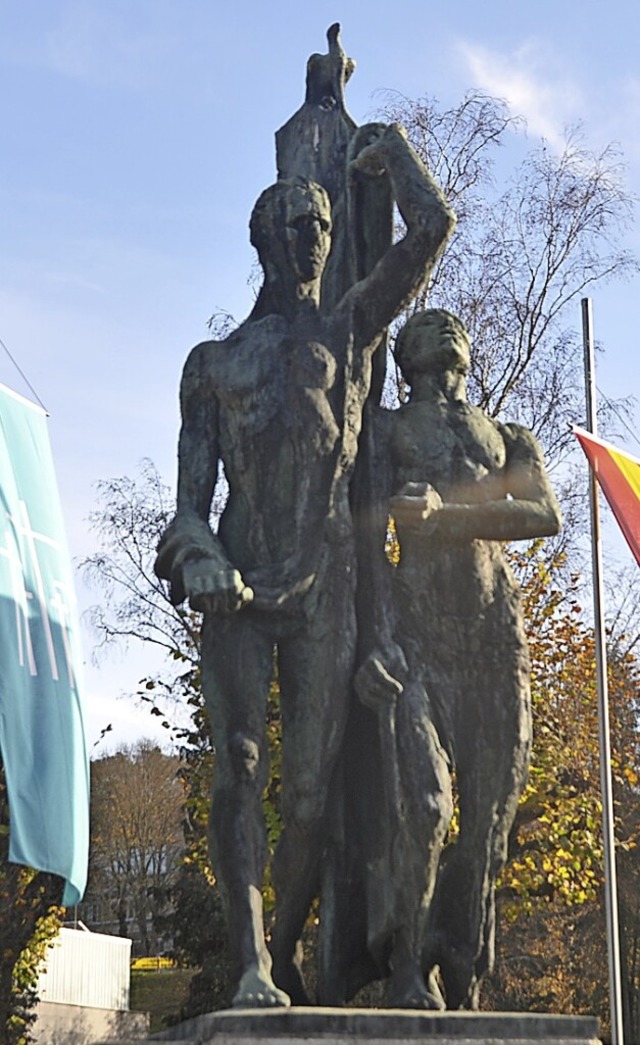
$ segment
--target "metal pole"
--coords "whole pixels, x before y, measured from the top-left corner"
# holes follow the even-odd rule
[[[595,476],[590,468],[589,473],[589,487],[591,515],[595,647],[597,676],[601,787],[603,806],[603,827],[606,913],[607,931],[612,1045],[624,1045],[616,871],[615,854],[613,792],[612,784],[605,621],[603,605],[602,558],[598,490]],[[597,437],[595,365],[591,300],[586,298],[582,300],[582,320],[587,416],[587,430]]]

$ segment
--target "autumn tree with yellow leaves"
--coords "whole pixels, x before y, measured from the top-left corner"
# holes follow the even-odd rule
[[[547,563],[538,544],[514,557],[521,577],[531,658],[534,743],[529,781],[521,802],[511,838],[510,858],[502,876],[498,904],[500,923],[496,969],[488,985],[485,1004],[505,1008],[582,1013],[597,1012],[606,1028],[608,1017],[607,957],[603,889],[602,813],[594,631],[576,597],[576,577],[562,590],[555,584],[554,563]],[[631,645],[614,636],[609,643],[609,687],[616,816],[616,842],[621,901],[620,907],[627,1035],[629,1041],[639,1040],[638,1007],[640,1000],[640,904],[640,865],[638,843],[640,828],[640,664]]]

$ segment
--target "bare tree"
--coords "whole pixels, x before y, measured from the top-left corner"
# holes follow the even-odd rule
[[[98,655],[101,647],[135,638],[155,645],[169,654],[179,651],[195,663],[197,659],[198,632],[189,613],[177,611],[171,605],[166,588],[153,572],[157,545],[175,510],[175,499],[151,462],[147,460],[142,463],[140,475],[135,479],[124,477],[100,481],[96,484],[98,505],[89,517],[90,525],[100,536],[100,550],[81,562],[80,569],[89,585],[97,585],[103,593],[103,602],[90,610],[90,621],[99,637]]]
[[[183,845],[183,787],[178,774],[179,762],[177,758],[165,754],[150,741],[142,741],[132,747],[122,747],[116,753],[94,762],[91,810],[91,845],[89,884],[83,907],[83,917],[96,928],[136,938],[143,953],[156,954],[159,944],[157,929],[159,917],[166,915],[169,893],[174,882]]]
[[[378,116],[403,123],[416,150],[432,169],[458,214],[458,228],[439,264],[428,292],[430,304],[458,313],[470,332],[474,346],[469,385],[472,400],[493,415],[521,421],[537,434],[551,458],[557,458],[570,442],[568,423],[584,419],[578,301],[598,283],[629,277],[639,269],[636,258],[620,244],[633,213],[633,201],[624,184],[624,164],[614,145],[594,153],[584,146],[580,129],[568,130],[562,153],[555,153],[545,142],[527,152],[499,189],[494,178],[497,150],[522,123],[510,117],[504,101],[471,92],[453,109],[441,110],[433,98],[410,99],[387,92]],[[425,306],[426,293],[413,303],[411,311]]]

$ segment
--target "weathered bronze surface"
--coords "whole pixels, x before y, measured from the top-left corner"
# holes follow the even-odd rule
[[[400,361],[413,388],[411,404],[388,416],[379,406],[389,325],[424,285],[454,226],[455,216],[398,125],[355,125],[344,106],[344,86],[353,69],[332,26],[328,53],[308,60],[306,102],[276,136],[279,180],[258,197],[249,228],[264,271],[264,283],[251,315],[224,341],[206,341],[192,350],[182,375],[177,514],[160,542],[156,570],[171,586],[172,598],[202,612],[202,680],[217,752],[210,833],[213,864],[223,892],[238,982],[234,1007],[308,1005],[298,941],[313,899],[322,898],[317,991],[323,1004],[343,1004],[364,982],[388,976],[390,1006],[421,1008],[472,1006],[491,952],[493,885],[526,771],[529,744],[528,663],[516,592],[498,542],[556,531],[560,519],[535,440],[521,428],[497,425],[465,401],[463,375],[469,342],[456,319],[428,313],[407,323],[400,341]],[[277,917],[268,948],[265,944],[261,897],[267,852],[261,799],[268,776],[264,708],[276,663],[282,708],[282,810],[284,827],[272,865]],[[458,844],[440,856],[451,813],[451,775],[454,766],[460,790],[461,828]],[[387,564],[383,548],[391,496],[403,556],[396,572]],[[216,533],[208,519],[222,463],[230,493]],[[391,244],[393,202],[407,225],[404,237]],[[432,969],[441,967],[447,999],[442,998]]]
[[[424,687],[426,717],[434,726],[456,778],[459,807],[459,835],[440,858],[435,893],[419,931],[420,968],[427,971],[439,965],[448,1008],[477,1008],[479,982],[493,960],[495,880],[506,859],[508,835],[527,775],[531,737],[528,652],[517,586],[505,558],[501,542],[556,534],[560,526],[560,511],[547,477],[539,445],[530,432],[518,425],[497,423],[467,401],[465,377],[469,366],[470,342],[461,321],[440,309],[414,314],[396,341],[396,359],[411,387],[411,400],[391,417],[390,442],[394,496],[391,502],[402,554],[393,580],[400,638],[407,658],[410,678]]]

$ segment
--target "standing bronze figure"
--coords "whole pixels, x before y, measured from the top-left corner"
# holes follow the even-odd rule
[[[400,543],[400,561],[395,578],[400,634],[412,677],[423,679],[434,723],[455,772],[459,804],[459,836],[442,857],[433,901],[421,941],[421,964],[427,970],[438,964],[444,980],[447,1008],[477,1008],[479,982],[493,961],[495,881],[506,859],[508,835],[527,776],[531,739],[530,666],[519,593],[503,551],[503,542],[557,534],[561,524],[560,510],[546,473],[541,450],[533,434],[518,424],[500,424],[466,401],[466,377],[470,360],[470,341],[461,320],[442,309],[415,314],[396,338],[395,358],[411,388],[410,401],[392,417],[391,449],[395,494],[391,504]]]
[[[210,831],[210,854],[223,897],[235,968],[234,1006],[263,1007],[310,1004],[300,964],[300,936],[314,898],[322,899],[317,992],[323,1004],[342,1004],[371,979],[388,978],[388,1005],[409,1008],[444,1008],[434,969],[440,967],[448,1008],[475,1007],[481,977],[492,959],[494,885],[527,769],[530,741],[528,658],[517,591],[499,542],[556,533],[561,521],[535,438],[517,425],[499,425],[465,400],[469,340],[459,319],[436,310],[413,316],[397,338],[396,357],[412,389],[411,401],[393,414],[380,409],[388,326],[424,287],[455,225],[455,218],[433,178],[396,124],[356,126],[344,106],[344,87],[354,67],[331,26],[328,53],[308,60],[306,101],[276,136],[278,181],[261,194],[251,215],[250,234],[265,275],[251,315],[224,340],[199,343],[188,357],[182,376],[177,513],[160,542],[155,570],[170,583],[172,600],[202,612],[202,684],[216,752]],[[275,669],[279,680],[282,720],[282,832],[272,863],[277,909],[267,949],[261,900],[268,849],[261,801],[269,773],[266,739],[266,702]],[[385,560],[384,543],[389,510],[396,520],[402,559],[394,572]],[[459,792],[460,828],[458,842],[441,853],[452,810],[452,770]],[[229,495],[216,531],[210,525],[211,504],[223,468]],[[393,205],[404,219],[406,234],[392,244]]]
[[[297,941],[319,882],[324,819],[330,782],[343,737],[356,651],[355,595],[356,565],[349,491],[372,370],[372,356],[386,327],[423,285],[455,222],[435,183],[397,126],[372,125],[359,131],[357,154],[350,160],[349,177],[363,179],[387,177],[408,232],[387,250],[373,269],[328,308],[323,304],[322,279],[331,247],[332,213],[329,195],[322,186],[303,177],[281,179],[260,196],[251,219],[251,236],[266,276],[258,310],[223,342],[205,342],[192,350],[182,377],[177,514],[160,545],[156,571],[170,582],[175,603],[188,598],[192,608],[203,611],[202,678],[217,753],[211,820],[211,852],[225,901],[238,982],[234,1006],[285,1005],[305,994],[296,960]],[[265,709],[276,650],[283,719],[282,807],[284,828],[274,859],[276,921],[269,955],[264,940],[261,894],[267,850],[261,802],[268,771],[265,746]],[[210,505],[222,461],[230,493],[216,534],[209,527]]]

